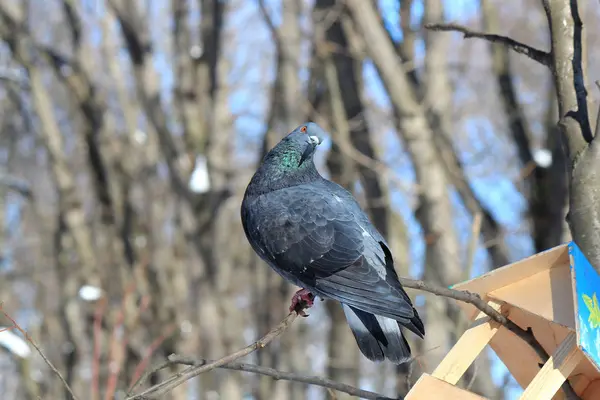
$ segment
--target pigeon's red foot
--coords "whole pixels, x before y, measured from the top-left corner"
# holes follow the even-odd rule
[[[291,303],[289,310],[290,312],[295,311],[301,316],[306,317],[309,315],[304,312],[304,310],[313,306],[315,296],[309,291],[305,289],[301,289],[296,292],[292,298]]]

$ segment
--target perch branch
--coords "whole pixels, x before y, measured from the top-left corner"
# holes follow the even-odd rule
[[[499,323],[508,329],[530,345],[542,360],[544,363],[549,358],[548,354],[534,336],[531,329],[523,329],[489,305],[478,294],[469,292],[434,286],[423,281],[404,278],[400,278],[401,284],[405,287],[420,290],[444,297],[450,298],[473,305],[488,316],[493,320]]]
[[[392,399],[377,393],[361,389],[325,378],[281,371],[271,368],[245,363],[233,362],[222,366],[218,368],[254,373],[271,377],[276,380],[284,380],[308,384],[323,387],[341,392],[364,399],[385,400],[392,400]],[[166,366],[177,364],[195,366],[207,364],[211,362],[203,359],[197,359],[173,354],[168,357],[168,361],[162,365]]]
[[[538,49],[505,36],[475,31],[462,25],[451,23],[433,23],[431,24],[426,24],[424,28],[436,31],[452,31],[462,33],[464,38],[480,38],[490,42],[499,43],[507,46],[516,52],[524,55],[537,62],[550,68],[551,64],[551,57],[550,53]]]
[[[131,396],[126,400],[135,400],[159,398],[188,380],[203,373],[214,369],[219,368],[266,346],[273,340],[282,334],[294,321],[297,318],[299,309],[288,314],[278,325],[257,341],[231,354],[214,361],[201,365],[190,367],[168,379],[165,381],[151,387],[140,394]]]

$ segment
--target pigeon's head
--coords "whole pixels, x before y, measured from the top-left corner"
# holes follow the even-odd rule
[[[267,153],[250,182],[246,191],[246,196],[262,194],[273,191],[313,181],[321,177],[316,169],[313,158],[317,146],[323,142],[325,135],[324,130],[314,123],[308,122],[299,126],[287,135]]]
[[[279,162],[282,166],[294,169],[304,166],[306,161],[312,160],[316,147],[323,142],[325,135],[325,131],[318,125],[312,122],[308,122],[299,126],[282,139],[269,153],[266,158]]]

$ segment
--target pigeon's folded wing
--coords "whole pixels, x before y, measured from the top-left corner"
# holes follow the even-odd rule
[[[258,200],[263,217],[253,222],[250,234],[259,242],[259,246],[265,250],[264,255],[287,274],[291,275],[321,296],[330,298],[364,311],[407,322],[415,315],[410,300],[398,282],[389,251],[383,242],[373,237],[370,226],[364,226],[369,222],[357,205],[340,201],[334,194],[305,185],[278,191],[277,196],[270,195]]]

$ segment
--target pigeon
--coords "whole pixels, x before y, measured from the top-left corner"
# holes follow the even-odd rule
[[[287,281],[301,288],[292,299],[290,311],[297,310],[305,316],[302,309],[312,307],[315,297],[341,302],[345,316],[362,354],[372,361],[388,360],[395,364],[401,364],[411,360],[411,351],[400,327],[406,328],[423,339],[425,332],[423,322],[399,281],[390,249],[384,238],[373,225],[352,194],[339,185],[322,177],[317,170],[313,158],[317,146],[323,142],[326,132],[315,123],[311,122],[298,126],[267,153],[246,188],[241,207],[241,216],[244,232],[253,250],[276,272]]]

